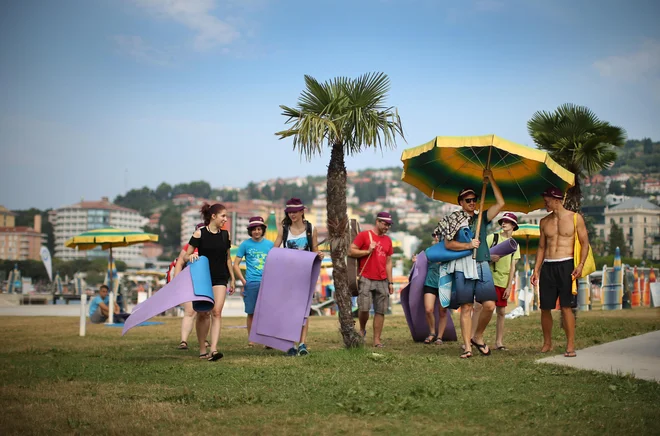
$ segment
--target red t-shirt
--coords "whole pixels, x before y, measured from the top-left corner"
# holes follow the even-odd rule
[[[371,280],[388,280],[386,267],[387,263],[387,257],[392,256],[393,252],[392,240],[387,235],[379,236],[370,231],[364,231],[358,234],[353,242],[360,250],[368,250],[372,240],[377,244],[370,257],[368,255],[360,258],[360,264],[358,273],[363,270],[362,275]],[[369,235],[371,233],[371,240]]]
[[[176,265],[178,258],[173,260],[169,267],[167,272],[166,283],[169,283],[171,280],[171,276],[176,266]],[[189,245],[187,242],[182,249],[183,251],[187,251]],[[198,249],[194,249],[194,253],[198,253]]]

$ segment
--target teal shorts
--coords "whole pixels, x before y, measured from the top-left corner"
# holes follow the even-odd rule
[[[254,314],[255,309],[258,295],[261,282],[247,282],[244,288],[244,297],[245,313],[249,315]]]

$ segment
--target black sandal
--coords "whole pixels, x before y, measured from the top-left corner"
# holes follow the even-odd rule
[[[472,352],[470,351],[464,351],[460,356],[460,358],[464,359],[473,357],[472,356]]]
[[[182,350],[188,350],[188,343],[185,341],[181,341],[177,348],[177,349]]]
[[[223,356],[223,354],[217,351],[212,351],[211,355],[210,356],[207,360],[210,361],[215,361],[220,360]]]
[[[490,347],[488,350],[488,352],[485,352],[484,349],[488,347],[486,343],[481,344],[475,343],[477,342],[473,340],[475,339],[471,339],[471,341],[472,345],[476,346],[478,350],[481,354],[485,356],[489,356],[491,353]]]
[[[199,355],[199,359],[208,359],[209,355],[208,353],[204,353]]]
[[[437,339],[437,335],[430,335],[423,341],[425,345],[426,344],[429,344],[434,343]]]

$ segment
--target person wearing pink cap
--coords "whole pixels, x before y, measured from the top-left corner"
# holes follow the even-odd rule
[[[263,270],[268,252],[273,248],[274,243],[264,238],[267,227],[262,217],[255,216],[250,218],[247,228],[250,239],[246,240],[241,243],[235,256],[233,266],[235,275],[243,285],[243,294],[245,309],[247,316],[247,323],[248,339],[251,331],[254,312],[262,279]],[[244,257],[246,261],[246,275],[244,277],[240,268],[240,263]],[[248,346],[253,346],[253,342],[248,342]]]
[[[374,229],[361,232],[357,235],[350,247],[349,256],[360,259],[359,269],[360,273],[359,284],[358,306],[360,329],[361,336],[366,337],[366,325],[369,319],[371,305],[373,304],[374,313],[373,330],[373,346],[379,348],[384,347],[381,338],[384,322],[384,317],[389,305],[389,297],[393,292],[392,269],[392,261],[393,247],[391,239],[386,235],[392,224],[392,216],[387,212],[378,212]]]
[[[541,352],[545,353],[552,350],[552,315],[551,310],[555,309],[558,298],[563,318],[563,326],[567,340],[564,357],[576,357],[574,338],[575,334],[575,319],[572,309],[577,306],[577,295],[572,294],[572,282],[580,277],[589,252],[588,234],[583,217],[564,208],[563,203],[564,195],[562,191],[554,187],[550,187],[542,193],[547,211],[552,212],[540,221],[540,237],[535,266],[531,279],[532,286],[539,285],[539,291],[541,314],[541,321],[544,340]],[[578,265],[574,267],[574,245],[576,232],[582,248]]]
[[[324,254],[318,250],[318,241],[317,230],[310,222],[305,219],[304,211],[305,207],[302,201],[297,198],[292,198],[287,201],[285,209],[285,217],[278,229],[278,235],[274,243],[275,247],[283,246],[284,248],[316,252],[319,258],[323,260]],[[307,318],[305,324],[302,326],[300,340],[297,348],[293,347],[287,351],[287,356],[304,356],[310,354],[305,343],[309,325],[309,318]]]
[[[501,351],[507,350],[503,343],[504,325],[505,316],[509,298],[512,288],[516,265],[521,256],[519,246],[514,253],[503,257],[491,254],[490,259],[490,266],[497,296],[495,303],[497,316],[496,323],[496,336],[495,349]],[[488,235],[486,240],[488,248],[490,248],[512,237],[512,233],[518,229],[517,219],[516,215],[510,212],[506,212],[498,222],[501,227],[501,232]],[[476,329],[478,317],[482,307],[480,303],[475,303],[474,307],[473,324],[473,336]]]

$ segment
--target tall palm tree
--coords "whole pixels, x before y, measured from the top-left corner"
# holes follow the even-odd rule
[[[275,133],[281,139],[293,136],[293,147],[309,161],[315,155],[321,155],[325,144],[330,148],[330,161],[327,172],[327,205],[328,229],[336,299],[339,309],[340,327],[344,342],[347,347],[359,346],[363,341],[354,329],[347,275],[346,258],[349,241],[347,237],[348,221],[346,201],[346,180],[345,155],[353,155],[367,148],[396,148],[396,135],[403,137],[403,128],[396,108],[384,106],[390,86],[389,77],[382,73],[367,73],[355,79],[340,77],[321,83],[312,77],[305,75],[305,88],[299,97],[297,106],[293,108],[281,105],[282,115],[287,117],[286,124],[292,124],[291,128]]]
[[[585,174],[592,175],[612,165],[617,157],[616,147],[622,147],[626,140],[626,133],[624,129],[614,126],[607,122],[599,119],[589,108],[572,104],[565,104],[560,106],[553,112],[537,111],[527,123],[528,131],[530,135],[539,148],[548,151],[551,157],[561,165],[575,174],[575,186],[569,189],[566,196],[565,207],[576,212],[580,210],[582,202],[581,182]]]

